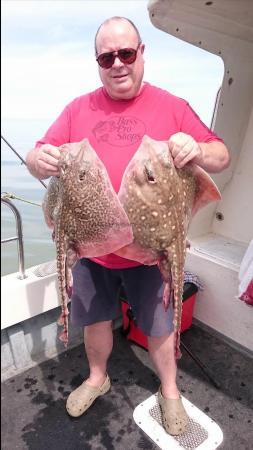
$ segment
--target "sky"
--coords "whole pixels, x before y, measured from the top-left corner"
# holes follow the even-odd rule
[[[108,17],[118,15],[127,17],[135,23],[145,44],[145,80],[186,99],[205,122],[209,126],[217,91],[222,83],[223,73],[223,63],[220,58],[171,36],[153,26],[149,18],[148,9],[148,0],[64,0],[1,0],[2,14],[2,66],[2,119],[53,121],[67,104],[76,97],[95,89],[101,85],[97,70],[97,63],[94,56],[94,36],[99,25]]]

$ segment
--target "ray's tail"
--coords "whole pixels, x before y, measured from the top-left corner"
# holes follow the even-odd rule
[[[57,249],[57,261],[58,283],[61,305],[61,314],[58,320],[58,325],[63,326],[63,330],[59,337],[59,338],[64,344],[67,348],[68,340],[68,317],[69,313],[68,306],[67,284],[66,269],[66,262],[65,241],[64,234],[60,230],[60,226],[58,226],[56,243]]]

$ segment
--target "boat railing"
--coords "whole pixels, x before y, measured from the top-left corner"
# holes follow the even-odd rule
[[[19,270],[18,279],[24,280],[23,279],[27,278],[27,276],[25,272],[24,249],[23,240],[22,221],[21,216],[17,208],[9,198],[6,198],[2,193],[1,198],[1,203],[3,203],[11,209],[15,217],[17,235],[16,236],[3,239],[1,239],[1,244],[14,241],[17,241],[18,247],[18,256]]]

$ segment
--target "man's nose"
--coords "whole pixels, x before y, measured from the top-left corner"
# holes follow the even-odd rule
[[[118,55],[116,55],[115,58],[113,65],[115,67],[120,67],[125,64],[120,60],[120,59]]]

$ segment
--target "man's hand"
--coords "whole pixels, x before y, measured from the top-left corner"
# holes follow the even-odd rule
[[[190,135],[180,132],[171,136],[168,142],[169,149],[173,158],[175,167],[179,169],[185,166],[189,162],[195,158],[197,160],[202,158],[202,151],[200,146]]]
[[[36,148],[32,150],[28,153],[26,161],[29,171],[36,177],[40,179],[47,178],[51,176],[59,176],[60,175],[58,164],[60,156],[60,152],[58,147],[53,146],[49,144],[43,144],[40,148]]]

